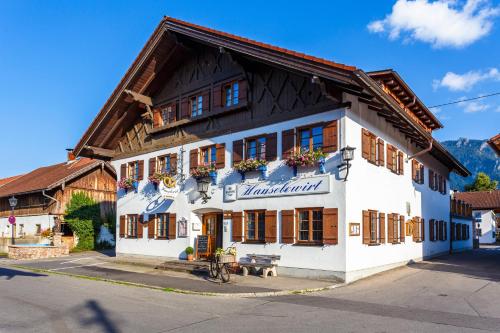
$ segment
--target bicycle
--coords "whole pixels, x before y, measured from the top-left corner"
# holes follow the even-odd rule
[[[221,254],[216,254],[214,255],[213,255],[210,261],[209,274],[211,278],[220,278],[224,283],[229,281],[230,279],[229,262],[225,260],[225,255]]]

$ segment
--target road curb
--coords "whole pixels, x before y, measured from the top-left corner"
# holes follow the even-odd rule
[[[342,283],[336,284],[324,287],[314,288],[308,288],[296,290],[285,290],[266,292],[229,293],[204,292],[156,286],[138,283],[127,281],[123,281],[98,277],[47,270],[47,269],[36,268],[20,265],[12,264],[7,266],[29,271],[57,275],[67,276],[84,279],[98,281],[106,282],[123,285],[126,285],[168,292],[175,292],[175,293],[192,295],[218,297],[233,298],[247,298],[270,297],[300,294],[304,294],[325,291],[335,289],[346,284]]]

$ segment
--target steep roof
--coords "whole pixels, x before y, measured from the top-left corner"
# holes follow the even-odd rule
[[[0,186],[0,197],[4,197],[18,194],[36,192],[43,190],[49,190],[61,185],[63,182],[68,181],[99,166],[104,162],[88,158],[81,158],[69,163],[66,162],[39,168],[20,176],[10,177],[15,179],[5,182],[3,186]],[[4,180],[0,180],[0,185],[2,182]]]
[[[488,144],[490,145],[497,155],[498,156],[500,157],[500,133],[496,135],[489,140],[488,139]]]
[[[0,179],[0,187],[2,187],[2,186],[15,180],[22,176],[23,175],[18,175],[9,177],[6,178]]]
[[[500,209],[500,190],[495,190],[491,191],[487,191],[467,192],[460,192],[453,194],[456,199],[464,201],[472,205],[472,209]]]

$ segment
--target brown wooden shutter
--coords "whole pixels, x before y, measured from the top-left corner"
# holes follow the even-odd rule
[[[414,217],[411,222],[412,224],[412,240],[415,241],[417,240],[417,232],[418,222],[419,218],[418,217]]]
[[[235,140],[237,141],[233,141],[232,164],[234,166],[238,163],[240,163],[243,159],[243,140]]]
[[[433,170],[430,170],[429,168],[429,188],[434,189],[434,174]]]
[[[181,109],[180,116],[181,114],[181,119],[186,119],[190,118],[189,101],[187,97],[181,100]]]
[[[212,104],[214,108],[218,108],[222,107],[222,86],[220,85],[215,85],[213,88],[213,99]]]
[[[405,242],[405,237],[406,233],[405,226],[405,219],[404,215],[400,215],[399,218],[400,218],[399,222],[400,226],[399,234],[400,238],[400,242]]]
[[[155,128],[159,127],[163,125],[162,123],[161,114],[159,109],[155,109],[153,112],[153,127]]]
[[[388,217],[387,233],[388,231],[388,243],[392,243],[395,242],[393,235],[394,230],[393,227],[394,218],[394,214],[388,214],[387,219]]]
[[[215,165],[217,169],[223,169],[225,166],[225,144],[217,144],[216,147],[216,165]]]
[[[443,179],[442,175],[438,175],[438,191],[441,193],[443,193]]]
[[[265,215],[265,242],[268,243],[275,243],[277,240],[277,224],[276,226],[277,220],[276,222],[277,216],[277,212],[276,210],[270,211],[271,210],[266,210]]]
[[[363,128],[362,131],[362,157],[366,159],[369,159],[370,153],[370,132],[367,130]]]
[[[153,239],[155,236],[155,232],[156,216],[152,214],[149,215],[148,228],[148,237],[149,239]]]
[[[143,225],[144,219],[143,215],[138,215],[137,230],[137,237],[138,239],[142,239],[143,237],[143,231],[144,223]]]
[[[385,213],[380,213],[379,216],[380,237],[380,243],[385,243],[385,234],[386,230],[385,225]]]
[[[331,244],[333,245],[338,244],[338,208],[324,208],[323,211],[323,244]]]
[[[151,176],[156,172],[156,158],[150,158],[149,160],[148,175]]]
[[[412,162],[412,178],[415,182],[419,182],[419,179],[417,179],[417,169],[419,168],[418,163],[417,161],[413,159]]]
[[[446,194],[447,192],[446,184],[446,180],[443,176],[443,194]]]
[[[397,154],[398,160],[398,174],[400,175],[404,175],[404,153],[400,151],[399,150]]]
[[[377,164],[380,166],[384,166],[385,164],[384,145],[385,145],[383,140],[379,138],[378,137],[377,142]]]
[[[421,241],[424,241],[425,239],[425,219],[422,218],[421,221],[420,225],[421,229]]]
[[[192,149],[190,152],[190,169],[194,169],[198,167],[198,161],[199,153],[198,149]]]
[[[294,210],[282,210],[281,213],[281,225],[282,239],[282,243],[289,244],[293,244],[295,239],[294,234]]]
[[[277,159],[277,133],[275,132],[266,135],[266,160],[269,161],[273,161]]]
[[[144,174],[144,160],[139,160],[138,163],[138,176],[137,180],[139,181],[143,180]]]
[[[387,144],[387,150],[386,148],[387,154],[387,168],[391,170],[391,172],[394,168],[392,155],[393,153],[393,146],[389,144]]]
[[[233,242],[241,242],[242,240],[242,212],[232,212],[231,217],[232,215],[232,238]]]
[[[176,239],[176,213],[169,213],[168,233],[168,239],[172,240],[175,239]]]
[[[337,151],[338,147],[338,131],[337,120],[333,120],[324,124],[323,131],[323,144],[322,151],[326,153],[331,153]]]
[[[369,211],[364,210],[362,213],[362,218],[363,238],[363,244],[370,244],[370,232],[371,234],[370,225],[370,215]]]
[[[210,90],[207,90],[202,92],[202,114],[205,114],[209,112],[210,108],[209,109],[210,103]]]
[[[126,174],[127,166],[126,164],[121,164],[120,169],[120,179],[125,178],[126,178]]]
[[[424,172],[425,168],[423,164],[420,164],[420,177],[419,182],[420,184],[424,184]]]
[[[170,154],[170,170],[171,174],[177,174],[177,153],[174,153]]]
[[[246,103],[247,101],[247,81],[245,80],[240,80],[238,84],[239,84],[239,103]]]
[[[295,142],[294,141],[295,137],[294,133],[294,129],[289,129],[291,130],[286,130],[282,132],[282,159],[286,159],[292,156],[294,152],[294,146]]]
[[[121,215],[120,217],[119,228],[119,236],[122,238],[126,237],[125,236],[125,229],[126,217],[125,215]]]

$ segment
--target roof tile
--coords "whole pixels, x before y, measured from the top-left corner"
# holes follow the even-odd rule
[[[467,192],[459,192],[454,194],[454,198],[464,201],[467,203],[471,204],[473,209],[500,209],[500,190],[495,190],[491,191],[487,191]]]

